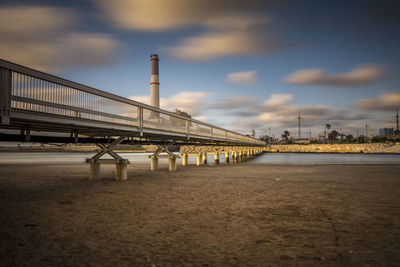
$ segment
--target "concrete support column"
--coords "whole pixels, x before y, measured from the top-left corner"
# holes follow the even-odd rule
[[[203,152],[203,164],[207,164],[207,153],[205,152]]]
[[[151,171],[154,171],[158,169],[158,158],[154,157],[152,158],[151,159]]]
[[[188,154],[182,154],[182,166],[187,166],[188,164]]]
[[[196,165],[199,166],[201,165],[201,153],[199,153],[196,157]]]
[[[176,171],[176,158],[174,157],[170,157],[169,160],[169,171]]]
[[[93,160],[90,161],[89,179],[91,181],[93,181],[98,178],[98,177],[100,173],[100,165],[97,161]]]
[[[127,161],[125,160],[121,160],[116,163],[116,181],[126,181],[127,179]]]
[[[219,164],[219,156],[220,156],[219,152],[216,152],[214,155],[214,162],[215,164]]]
[[[229,163],[229,152],[226,152],[225,155],[225,162],[228,163]]]

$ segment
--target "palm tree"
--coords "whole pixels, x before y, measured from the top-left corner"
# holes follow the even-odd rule
[[[289,135],[290,137],[290,132],[287,130],[285,130],[282,135],[282,139],[283,138],[286,140],[284,141],[288,141]]]
[[[328,139],[334,141],[336,140],[339,135],[340,137],[340,133],[335,130],[334,130],[330,132],[328,136]]]
[[[331,127],[331,125],[330,124],[326,124],[325,127],[327,130],[328,142],[329,144],[329,130]]]
[[[329,133],[329,129],[331,128],[331,125],[330,124],[326,124],[326,126],[325,126]]]

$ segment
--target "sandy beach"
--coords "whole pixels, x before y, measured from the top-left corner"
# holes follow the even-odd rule
[[[0,165],[0,206],[1,214],[0,241],[1,265],[36,266],[237,266],[305,266],[316,265],[339,266],[398,266],[400,259],[400,165],[283,165],[255,165],[243,164],[193,167],[181,167],[174,173],[168,172],[165,165],[161,170],[151,173],[146,165],[130,165],[128,171],[129,180],[122,183],[114,182],[114,166],[102,166],[102,176],[92,184],[88,180],[88,165]]]

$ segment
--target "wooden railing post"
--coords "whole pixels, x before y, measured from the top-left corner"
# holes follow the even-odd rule
[[[189,121],[187,120],[185,120],[186,132],[187,138],[189,141]]]
[[[143,107],[138,107],[138,116],[139,126],[140,136],[143,136]]]
[[[6,125],[10,124],[10,119],[11,99],[12,76],[10,70],[4,68],[0,68],[0,124],[2,124]]]

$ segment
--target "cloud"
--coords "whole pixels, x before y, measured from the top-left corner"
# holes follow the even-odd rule
[[[299,70],[285,77],[284,81],[288,83],[306,85],[339,86],[337,87],[354,86],[360,86],[372,84],[377,82],[383,79],[385,73],[385,69],[383,66],[375,65],[360,65],[347,73],[334,75],[325,73],[320,69],[311,69]]]
[[[252,84],[256,83],[257,79],[257,71],[253,70],[249,70],[251,71],[244,71],[240,72],[230,73],[226,75],[226,79],[228,82],[240,84]]]
[[[257,101],[254,97],[244,96],[234,96],[232,97],[225,98],[223,99],[219,99],[217,103],[213,105],[212,104],[212,108],[217,109],[222,109],[226,110],[239,109],[245,108],[249,106],[254,105],[258,102]]]
[[[303,127],[311,127],[315,126],[322,125],[334,117],[332,113],[332,108],[328,106],[312,106],[308,105],[302,106],[288,106],[283,109],[267,111],[262,113],[257,117],[257,121],[263,123],[277,127],[285,127],[289,128],[293,127],[297,127],[298,122],[297,117],[299,111],[301,114],[301,123]]]
[[[207,99],[211,94],[207,92],[199,92],[183,91],[171,96],[167,98],[160,98],[160,108],[166,110],[172,111],[177,108],[188,113],[194,117],[201,116],[201,112],[209,107]],[[147,104],[151,103],[150,102],[150,96],[131,96],[130,99]]]
[[[235,13],[239,11],[248,11],[253,7],[258,5],[260,1],[250,0],[245,2],[238,0],[204,0],[200,1],[196,0],[133,0],[115,0],[111,1],[105,0],[96,0],[94,1],[112,22],[116,26],[123,29],[130,30],[157,31],[165,31],[188,27],[188,26],[203,25],[220,26],[229,23],[236,25],[243,23],[232,20],[223,19],[223,14]]]
[[[77,22],[77,14],[71,9],[40,6],[3,6],[0,10],[0,34],[2,37],[0,41],[0,50],[4,59],[44,71],[49,72],[59,72],[64,69],[74,66],[101,66],[114,61],[121,44],[110,35],[94,33],[84,33],[73,31],[72,28]]]
[[[362,110],[367,111],[394,111],[396,107],[400,106],[400,93],[396,92],[383,92],[376,98],[368,98],[359,100],[356,104],[357,107]]]
[[[252,97],[240,95],[220,99],[213,103],[210,100],[210,93],[206,92],[193,92],[183,91],[167,98],[161,98],[161,108],[171,111],[178,108],[192,115],[192,117],[201,121],[207,121],[211,123],[217,120],[216,124],[222,127],[244,133],[250,133],[251,129],[256,129],[257,136],[265,134],[267,130],[271,128],[270,132],[280,135],[283,130],[289,130],[293,136],[297,136],[297,129],[298,123],[297,116],[300,111],[301,119],[302,137],[308,136],[308,132],[311,128],[313,137],[319,132],[323,131],[326,124],[330,123],[334,129],[341,130],[355,134],[356,130],[363,128],[366,122],[371,122],[371,128],[381,127],[386,120],[379,118],[376,120],[371,119],[368,113],[356,113],[352,107],[338,109],[328,105],[297,105],[293,104],[295,97],[291,94],[271,94],[268,99],[262,102]],[[396,93],[389,93],[379,98],[383,102],[389,99],[399,99],[400,94]],[[130,99],[149,104],[149,96],[134,96]],[[221,117],[213,115],[222,110],[228,111]]]
[[[270,108],[277,107],[289,104],[294,98],[292,94],[271,94],[269,99],[266,100],[264,104],[265,104],[266,107]]]
[[[226,56],[247,55],[254,55],[280,48],[282,44],[273,41],[269,41],[263,38],[265,35],[259,29],[250,27],[246,30],[239,28],[226,28],[216,31],[212,29],[205,33],[182,39],[180,44],[170,47],[165,48],[169,53],[180,60],[189,61],[206,61]],[[239,16],[237,20],[241,19]]]
[[[151,0],[143,1],[117,0],[113,1],[103,0],[94,1],[114,25],[125,30],[142,31],[169,31],[191,27],[196,27],[202,29],[199,34],[181,39],[179,44],[162,48],[176,58],[187,61],[205,61],[225,56],[240,55],[251,55],[261,53],[281,47],[282,44],[266,39],[265,28],[272,22],[264,17],[253,13],[254,8],[263,5],[262,1],[256,0],[243,1],[237,0],[204,0],[200,1],[194,0]]]
[[[233,120],[230,125],[232,127],[236,127],[232,130],[240,132],[244,134],[251,134],[252,129],[261,129],[263,127],[263,123],[262,123],[255,121],[244,120],[236,119],[237,120]],[[256,134],[259,135],[261,135],[261,131],[258,131],[256,130]]]
[[[204,92],[196,92],[184,91],[167,98],[161,98],[161,106],[168,110],[172,110],[176,108],[180,109],[187,112],[193,116],[199,116],[201,110],[207,109],[208,105],[207,98],[212,93]]]
[[[191,118],[204,122],[210,121],[208,120],[210,119],[206,116],[198,115],[200,116],[195,116]]]
[[[230,115],[246,118],[245,120],[236,119],[234,124],[244,126],[246,125],[250,125],[254,128],[266,127],[267,125],[270,127],[296,127],[298,112],[301,112],[302,124],[305,127],[320,125],[324,125],[326,121],[330,120],[336,116],[338,112],[334,111],[331,106],[319,105],[293,105],[291,104],[294,99],[293,94],[271,94],[270,97],[261,104],[258,104],[256,99],[250,98],[235,97],[221,100],[219,102],[214,108],[231,109]],[[347,117],[342,114],[341,113],[341,118]],[[242,123],[237,124],[238,121],[243,121]],[[246,103],[243,105],[239,105],[242,103]]]

